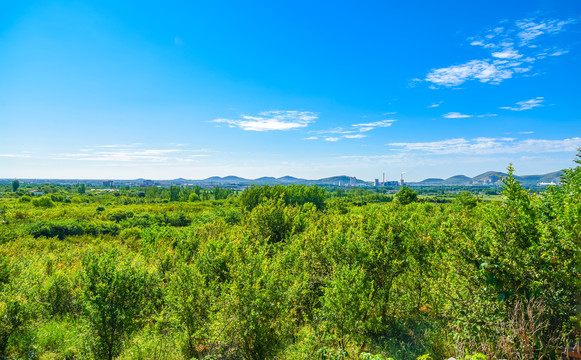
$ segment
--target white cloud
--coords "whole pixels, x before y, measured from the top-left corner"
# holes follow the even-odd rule
[[[351,139],[360,139],[368,136],[361,133],[370,131],[376,128],[384,128],[392,126],[393,123],[398,120],[392,119],[387,119],[373,122],[356,124],[352,124],[351,127],[346,129],[342,127],[326,130],[315,131],[315,133],[324,135],[325,134],[340,134],[342,137],[331,136],[333,137],[325,137],[325,141],[337,141],[342,138]],[[306,139],[314,140],[317,138],[314,136]]]
[[[457,86],[469,80],[477,80],[483,83],[497,84],[506,79],[511,78],[514,72],[510,67],[498,60],[493,61],[487,60],[473,60],[463,64],[432,70],[427,76],[425,80],[434,84],[448,87]]]
[[[101,145],[97,145],[94,147],[105,148],[131,148],[143,145],[142,143],[133,143],[131,144],[119,144]]]
[[[319,138],[316,136],[313,136],[309,137],[303,139],[305,140],[316,140]]]
[[[531,131],[523,131],[518,133],[522,134],[532,134],[535,132]]]
[[[440,101],[440,102],[429,105],[428,108],[435,108],[440,106],[443,102],[444,101]]]
[[[300,128],[308,126],[311,123],[318,119],[318,114],[308,111],[268,111],[257,114],[260,116],[253,116],[241,115],[241,119],[236,120],[228,119],[216,119],[211,122],[229,124],[230,127],[237,127],[247,131],[259,131],[288,130]]]
[[[172,161],[185,162],[192,161],[197,158],[210,156],[206,154],[188,154],[187,151],[179,149],[132,149],[126,148],[107,151],[97,151],[85,149],[79,153],[59,154],[52,157],[52,159],[59,160],[66,160],[89,161],[100,162],[141,163],[145,162],[154,163],[163,163]]]
[[[522,101],[517,102],[518,107],[500,107],[500,109],[510,110],[515,111],[519,111],[528,110],[532,109],[536,107],[541,107],[544,105],[540,104],[544,101],[544,97],[536,97],[536,98],[528,100]]]
[[[498,116],[497,114],[489,113],[488,114],[484,114],[476,116],[479,118],[486,117],[493,117]]]
[[[24,154],[0,154],[0,157],[11,158],[30,158],[31,156],[32,155]]]
[[[549,55],[552,56],[560,56],[568,53],[569,51],[570,50],[559,49],[555,50],[552,54]]]
[[[345,135],[342,137],[349,139],[359,139],[367,137],[367,135],[361,134],[355,134],[351,135]]]
[[[390,119],[388,120],[384,120],[368,123],[357,124],[353,124],[352,126],[359,129],[359,131],[363,131],[362,132],[371,130],[377,127],[388,127],[392,126],[392,124],[398,120]]]
[[[532,19],[524,19],[516,22],[517,26],[520,30],[516,36],[521,40],[520,45],[523,46],[528,45],[539,36],[548,33],[558,33],[562,31],[566,25],[574,23],[576,21],[572,19],[567,20],[545,19],[538,20],[534,18]]]
[[[389,112],[383,113],[384,117],[386,115],[394,115],[398,113],[394,111],[395,112]]]
[[[413,88],[417,86],[417,85],[423,81],[424,80],[422,80],[418,78],[413,78],[415,79],[411,79],[408,83],[408,87],[411,88]]]
[[[519,54],[518,51],[511,48],[510,48],[497,52],[493,52],[491,55],[494,57],[502,59],[517,59],[522,57],[524,55]]]
[[[581,138],[576,137],[567,139],[557,140],[536,139],[516,140],[513,138],[479,138],[468,140],[463,138],[449,139],[440,141],[407,143],[402,142],[387,144],[397,149],[407,151],[416,151],[431,154],[445,155],[448,154],[473,155],[494,154],[535,153],[560,152],[567,152],[574,151],[581,146]]]
[[[460,118],[468,118],[473,117],[473,115],[461,114],[463,113],[455,112],[449,112],[449,113],[442,115],[442,117],[447,118],[453,118],[451,119]]]
[[[432,83],[431,88],[435,88],[439,86],[450,87],[456,87],[467,81],[473,80],[491,84],[498,84],[505,80],[530,71],[535,61],[543,59],[549,56],[559,56],[567,53],[568,51],[554,46],[548,49],[537,51],[539,45],[535,43],[542,34],[556,34],[565,30],[565,26],[577,22],[576,20],[540,19],[533,19],[518,20],[513,24],[507,24],[490,29],[481,36],[469,38],[470,45],[482,47],[488,51],[490,55],[480,59],[476,59],[457,65],[433,69],[425,76],[425,81]]]

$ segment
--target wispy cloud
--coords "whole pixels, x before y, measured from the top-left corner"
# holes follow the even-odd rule
[[[565,20],[549,19],[539,20],[535,18],[530,18],[517,21],[516,24],[520,31],[516,34],[520,41],[520,46],[527,46],[538,37],[544,34],[557,33],[563,31],[565,26],[574,23],[574,19]]]
[[[455,112],[450,112],[445,114],[441,117],[454,119],[459,118],[468,118],[473,117],[473,115],[461,114],[463,113]]]
[[[434,88],[439,86],[450,87],[458,86],[467,81],[474,80],[484,83],[498,84],[505,80],[530,71],[534,63],[549,56],[559,56],[569,52],[559,47],[543,48],[537,43],[542,34],[557,34],[565,30],[566,26],[578,22],[573,19],[564,20],[552,19],[541,19],[533,18],[520,20],[510,24],[504,24],[488,30],[484,35],[469,38],[470,45],[484,47],[489,53],[489,57],[472,60],[459,64],[431,70],[425,77],[425,81],[432,83]]]
[[[367,137],[367,135],[361,134],[355,134],[351,135],[344,135],[343,138],[352,139],[359,139]]]
[[[0,154],[0,157],[11,158],[29,158],[32,156],[28,154]]]
[[[363,132],[369,131],[374,129],[378,127],[384,128],[385,127],[389,127],[393,125],[393,123],[397,121],[398,120],[390,119],[388,120],[383,120],[374,122],[357,124],[353,124],[352,127],[356,128],[358,131]]]
[[[103,148],[133,148],[144,144],[140,143],[133,143],[131,144],[115,144],[101,145],[97,145],[94,147]]]
[[[532,109],[536,107],[543,107],[542,103],[545,99],[542,97],[537,97],[529,100],[521,101],[520,101],[515,104],[519,105],[516,107],[512,107],[508,106],[504,107],[500,107],[500,109],[510,110],[515,111],[519,111],[528,110]]]
[[[57,160],[68,160],[117,163],[160,163],[176,161],[179,162],[188,162],[193,161],[197,158],[210,156],[206,154],[192,154],[191,152],[180,149],[142,149],[122,148],[118,149],[105,151],[97,151],[89,149],[84,149],[78,153],[69,153],[53,155],[51,158]]]
[[[225,123],[232,127],[237,127],[247,131],[267,131],[280,130],[284,131],[306,127],[311,123],[318,119],[318,114],[308,111],[280,111],[268,111],[260,113],[256,116],[241,115],[239,119],[235,120],[222,118],[213,120],[212,122],[219,123]]]
[[[361,139],[368,136],[361,133],[368,132],[377,128],[384,128],[392,126],[397,120],[393,119],[387,119],[373,122],[365,123],[352,124],[349,128],[339,127],[331,129],[314,131],[316,134],[323,135],[323,139],[327,141],[337,141],[342,138],[347,139]],[[306,140],[315,140],[319,138],[314,136],[304,139]]]
[[[503,59],[517,59],[522,57],[524,55],[519,54],[517,50],[515,50],[512,48],[502,49],[504,50],[497,52],[493,52],[491,55],[496,58]]]
[[[428,108],[435,108],[440,106],[443,102],[444,101],[440,101],[440,102],[429,105]]]
[[[387,144],[396,150],[421,152],[427,154],[435,154],[439,155],[452,154],[467,155],[528,153],[567,152],[574,151],[581,146],[581,138],[575,137],[561,140],[531,139],[519,140],[512,138],[481,138],[469,139],[459,138],[430,142],[399,142]]]
[[[449,87],[460,85],[469,80],[477,80],[483,83],[497,84],[512,77],[515,72],[512,68],[523,63],[509,63],[504,60],[487,60],[474,60],[458,65],[433,70],[427,76],[425,80],[434,84]]]

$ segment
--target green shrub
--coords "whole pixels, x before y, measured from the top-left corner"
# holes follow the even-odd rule
[[[35,237],[39,237],[43,236],[49,238],[57,237],[61,240],[68,236],[75,235],[83,235],[84,231],[83,227],[79,221],[72,220],[50,221],[42,220],[38,222],[33,223],[28,226],[28,232]]]
[[[52,201],[50,197],[44,196],[43,196],[39,198],[32,199],[32,205],[35,207],[51,208],[55,206],[54,202]]]
[[[132,211],[121,209],[115,209],[110,212],[107,216],[108,219],[114,221],[119,222],[126,219],[131,218],[135,215]]]
[[[28,308],[26,299],[21,294],[17,294],[10,291],[8,292],[0,293],[0,357],[6,358],[7,353],[7,349],[12,337],[24,328],[28,323],[30,319],[30,313]]]
[[[418,194],[410,188],[406,186],[403,186],[395,195],[395,201],[400,204],[402,205],[406,205],[417,201],[418,197]]]
[[[116,250],[108,250],[100,254],[89,252],[84,261],[84,269],[81,276],[84,314],[92,336],[87,340],[96,358],[110,360],[119,355],[123,349],[123,345],[137,327],[144,307],[144,300],[149,284],[148,275],[142,268],[133,265]]]

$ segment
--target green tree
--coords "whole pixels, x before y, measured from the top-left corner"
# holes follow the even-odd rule
[[[348,344],[353,340],[360,345],[363,341],[363,336],[365,332],[370,330],[370,323],[369,312],[372,307],[370,296],[374,291],[373,284],[366,275],[364,270],[360,267],[343,265],[333,269],[333,277],[325,288],[320,313],[328,332],[331,333],[337,344],[342,349],[346,349]]]
[[[39,198],[32,199],[32,205],[35,207],[39,207],[50,208],[55,206],[55,204],[51,199],[51,198],[47,196],[43,196]]]
[[[174,202],[175,201],[179,201],[180,193],[180,187],[171,185],[169,189],[170,199],[170,201]]]
[[[86,190],[86,188],[85,184],[80,184],[77,189],[78,193],[81,194],[85,194]]]
[[[220,300],[222,304],[217,325],[224,328],[225,341],[230,342],[231,346],[239,351],[241,356],[232,356],[232,358],[239,358],[251,360],[268,359],[276,358],[276,353],[284,344],[284,339],[288,337],[287,329],[290,324],[288,308],[284,304],[290,297],[285,293],[289,286],[287,282],[290,280],[280,268],[280,260],[270,258],[268,254],[270,247],[258,242],[248,241],[239,245],[232,269],[232,280],[227,286]]]
[[[148,275],[144,270],[132,265],[117,250],[109,250],[99,254],[90,252],[84,262],[84,270],[81,276],[83,288],[83,304],[85,317],[89,325],[91,336],[91,346],[96,358],[110,360],[119,355],[125,342],[133,331],[137,328],[144,303],[143,299],[148,287]]]
[[[19,186],[20,188],[20,184],[19,180],[16,179],[12,181],[12,191],[14,192],[18,191]]]
[[[2,359],[6,359],[6,350],[10,341],[11,337],[23,328],[29,320],[29,314],[26,307],[26,302],[20,294],[12,294],[2,293],[0,296],[0,356]]]
[[[457,203],[462,206],[468,208],[474,208],[478,203],[478,198],[475,197],[471,192],[467,191],[463,191],[459,193],[459,194],[456,198],[456,203]]]
[[[395,201],[402,205],[406,205],[417,201],[418,197],[418,196],[417,192],[406,186],[404,186],[396,193],[395,197]]]
[[[192,358],[201,355],[198,350],[198,345],[202,345],[208,334],[209,325],[210,303],[210,290],[206,285],[206,281],[204,277],[194,265],[183,265],[179,266],[176,272],[171,275],[170,278],[166,300],[172,311],[179,321],[180,327],[185,331],[187,346],[187,357]]]

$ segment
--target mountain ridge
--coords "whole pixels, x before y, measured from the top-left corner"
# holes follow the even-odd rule
[[[141,178],[125,180],[110,180],[118,185],[125,184],[136,186],[144,186],[159,185],[163,186],[176,185],[192,185],[221,186],[228,185],[239,186],[262,185],[288,185],[292,184],[303,185],[358,186],[373,186],[374,182],[359,179],[345,175],[341,175],[317,179],[304,179],[287,175],[278,178],[265,176],[254,179],[248,179],[232,175],[222,177],[214,176],[198,180],[180,178],[164,180],[154,180]],[[407,185],[414,186],[498,186],[501,179],[508,175],[504,172],[488,171],[472,177],[461,175],[452,176],[446,179],[438,178],[429,178],[416,182],[408,182]],[[558,184],[563,171],[556,171],[544,174],[522,175],[513,175],[524,186],[531,186],[553,184]],[[77,184],[82,183],[86,184],[101,185],[106,179],[29,179],[19,179],[25,183],[39,184],[48,183]],[[2,178],[0,182],[11,182],[15,178]],[[394,186],[397,181],[389,181],[389,186]]]

